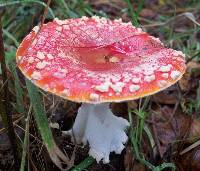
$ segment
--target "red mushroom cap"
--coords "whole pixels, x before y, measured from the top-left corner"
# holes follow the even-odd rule
[[[85,17],[76,19],[60,20],[56,19],[52,22],[43,25],[38,34],[38,27],[36,26],[30,34],[26,36],[17,51],[17,57],[18,65],[23,74],[39,87],[67,99],[78,102],[98,103],[105,102],[115,102],[134,99],[153,94],[170,86],[179,80],[185,71],[185,64],[184,55],[182,52],[167,48],[156,38],[144,32],[140,28],[136,28],[129,23],[124,23],[120,20],[112,20],[96,17],[89,18]]]

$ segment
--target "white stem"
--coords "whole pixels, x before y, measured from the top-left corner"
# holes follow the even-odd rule
[[[127,140],[128,138],[124,130],[129,126],[129,125],[128,121],[120,117],[115,116],[112,112],[109,107],[109,103],[95,104],[87,104],[85,103],[79,108],[78,113],[75,122],[72,129],[66,133],[71,134],[73,129],[73,134],[75,137],[77,143],[81,143],[81,142],[85,144],[88,142],[90,146],[90,149],[89,154],[94,157],[97,161],[98,163],[102,158],[104,163],[108,163],[109,161],[109,156],[110,152],[114,152],[118,154],[120,154],[123,149],[124,149],[124,145],[123,145]]]

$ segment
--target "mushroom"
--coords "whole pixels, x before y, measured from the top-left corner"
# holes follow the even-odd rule
[[[120,117],[114,116],[109,106],[109,102],[118,102],[136,99],[156,93],[170,86],[179,80],[185,71],[185,62],[183,52],[164,47],[160,40],[142,31],[142,29],[134,27],[131,23],[124,23],[120,20],[111,20],[95,16],[90,18],[84,16],[81,18],[62,20],[56,19],[53,21],[43,25],[39,32],[37,25],[25,38],[20,45],[17,52],[17,58],[18,66],[23,74],[35,84],[42,89],[72,101],[78,102],[82,102],[82,106],[80,107],[74,124],[72,130],[65,132],[74,136],[77,143],[89,143],[90,148],[89,155],[93,156],[98,162],[103,159],[103,163],[109,163],[109,152],[121,153],[128,138],[124,130],[130,125],[128,121]]]

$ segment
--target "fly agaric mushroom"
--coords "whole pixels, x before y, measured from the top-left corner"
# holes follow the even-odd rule
[[[109,102],[117,102],[136,99],[156,93],[170,86],[179,80],[185,71],[185,64],[184,55],[182,52],[164,47],[160,40],[135,27],[130,23],[124,23],[120,20],[111,20],[95,16],[91,18],[84,17],[75,19],[62,20],[56,19],[52,22],[43,25],[39,32],[37,26],[25,38],[18,49],[17,54],[17,59],[18,65],[23,74],[35,84],[42,89],[72,101],[83,103],[79,110],[72,130],[67,132],[75,136],[76,142],[85,144],[88,142],[90,146],[89,154],[99,162],[102,158],[104,163],[108,163],[110,152],[121,153],[127,140],[127,136],[125,133],[125,128],[130,125],[127,120],[113,115],[109,107]]]

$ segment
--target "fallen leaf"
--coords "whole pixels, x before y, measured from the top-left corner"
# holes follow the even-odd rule
[[[156,15],[155,11],[152,10],[148,8],[145,8],[141,10],[140,15],[141,17],[148,18],[154,18]]]
[[[154,102],[162,104],[177,104],[175,103],[179,100],[178,93],[176,85],[175,85],[173,86],[172,86],[166,89],[165,90],[155,94],[152,99]]]
[[[125,102],[121,103],[112,103],[111,106],[112,111],[115,115],[120,116],[126,118],[127,118],[128,114],[127,107],[127,103]]]
[[[182,78],[179,82],[179,83],[181,90],[185,91],[189,91],[190,89],[195,87],[196,86],[197,86],[199,78],[198,80],[197,78],[195,82],[195,78],[199,77],[200,75],[200,63],[194,61],[190,61],[187,65],[187,69],[185,74],[184,74]]]
[[[180,145],[183,143],[190,143],[196,141],[196,139],[200,137],[200,121],[191,117],[180,112],[173,113],[173,109],[168,107],[169,106],[164,106],[164,107],[160,109],[158,108],[153,112],[150,118],[152,119],[152,117],[155,118],[151,121],[153,125],[150,126],[157,128],[154,130],[152,129],[153,131],[155,142],[160,143],[156,144],[158,149],[158,145],[159,145],[160,149],[159,150],[161,151],[156,150],[161,154],[161,159],[165,154],[165,153],[169,152],[172,145],[174,150],[178,150],[176,145]],[[155,135],[155,131],[156,129],[156,133]],[[157,135],[156,137],[154,136]]]
[[[175,162],[177,167],[177,170],[182,171],[199,171],[200,169],[200,147],[198,147],[193,149],[187,153],[183,154],[185,155],[180,155],[175,158]]]
[[[138,105],[137,101],[136,100],[132,100],[127,102],[128,104],[129,109],[133,110],[137,109]]]
[[[125,155],[124,158],[124,163],[125,171],[148,171],[145,166],[134,159],[133,153],[131,149],[132,149],[130,146],[130,144],[126,149]]]

